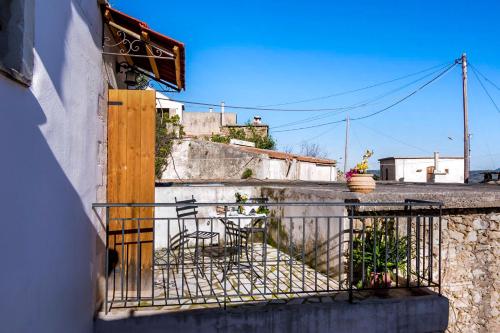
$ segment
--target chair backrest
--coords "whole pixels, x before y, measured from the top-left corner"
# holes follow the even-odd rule
[[[176,207],[176,211],[178,219],[179,218],[191,217],[195,218],[196,217],[198,212],[197,210],[198,206],[194,204],[196,203],[196,201],[193,195],[191,199],[178,201],[176,197],[175,198]]]
[[[192,195],[192,198],[187,200],[182,200],[178,201],[176,196],[175,198],[176,206],[176,210],[178,226],[180,231],[186,230],[186,219],[188,222],[191,220],[197,221],[197,215],[198,211],[197,210],[198,206],[194,204],[197,202]]]
[[[243,240],[246,236],[245,234],[238,225],[234,224],[232,221],[228,220],[220,219],[220,221],[224,224],[225,228],[225,232],[226,238],[225,240],[229,246],[240,246]]]

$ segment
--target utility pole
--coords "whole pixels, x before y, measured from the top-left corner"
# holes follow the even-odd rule
[[[347,171],[348,154],[349,138],[349,130],[350,124],[349,115],[347,115],[346,118],[346,129],[345,144],[344,163],[344,176]]]
[[[464,126],[464,182],[467,183],[469,182],[470,165],[470,139],[468,127],[468,108],[467,85],[467,60],[466,53],[463,53],[461,57],[462,73],[463,102]]]

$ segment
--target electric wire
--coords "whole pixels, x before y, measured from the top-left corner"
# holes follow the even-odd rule
[[[388,138],[394,141],[412,148],[416,149],[425,153],[429,153],[430,151],[427,150],[418,146],[413,145],[401,140],[394,137],[390,135],[380,131],[374,129],[361,122],[359,122],[360,125],[377,134]]]
[[[270,107],[288,105],[308,102],[326,99],[330,98],[349,94],[370,89],[376,87],[388,84],[427,72],[437,68],[442,68],[451,63],[447,62],[416,72],[412,73],[386,81],[380,82],[363,87],[355,89],[334,93],[327,95],[315,97],[299,100],[288,102],[274,104],[262,105],[258,107]]]
[[[477,69],[474,65],[469,62],[470,63],[468,63],[471,68],[476,71],[479,75],[483,77],[485,81],[486,81],[496,88],[498,90],[500,90],[500,87],[495,83],[489,79]]]
[[[457,62],[456,62],[449,66],[443,71],[433,78],[424,84],[420,86],[409,94],[400,99],[386,107],[380,110],[374,112],[367,115],[354,118],[350,119],[354,121],[368,118],[376,115],[386,111],[392,108],[413,96],[432,83],[439,79],[457,65]],[[273,133],[286,132],[290,131],[294,131],[325,126],[346,121],[346,119],[339,120],[325,123],[308,126],[296,128],[273,131]]]
[[[480,78],[476,70],[473,66],[470,66],[472,70],[473,73],[480,84],[480,85],[490,100],[491,102],[499,113],[500,113],[500,109],[499,107],[494,100]]]
[[[426,78],[435,74],[447,66],[442,66],[437,70],[427,74],[419,78],[387,92],[374,97],[375,98],[366,99],[356,104],[349,106],[350,109],[334,111],[329,112],[325,114],[322,114],[287,123],[271,127],[274,129],[291,126],[293,125],[307,123],[312,121],[326,118],[330,116],[335,115],[353,110],[359,108],[363,108],[370,105],[379,104],[377,103],[373,103],[384,98],[394,93],[404,89]],[[449,63],[446,64],[449,65]]]

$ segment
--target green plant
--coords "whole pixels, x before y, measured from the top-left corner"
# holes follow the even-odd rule
[[[253,173],[252,169],[247,168],[247,170],[246,168],[242,174],[242,179],[247,179],[251,177],[252,177]]]
[[[248,195],[237,192],[235,195],[236,203],[246,203],[248,200]],[[244,212],[244,207],[245,206],[241,205],[239,206],[238,207],[238,213],[243,214]]]
[[[174,140],[182,138],[184,134],[183,127],[180,123],[180,119],[178,115],[171,116],[170,118],[168,114],[160,113],[156,113],[156,126],[155,157],[155,175],[156,179],[161,179],[163,173],[166,169],[168,165],[168,158],[171,153],[174,141]]]
[[[406,270],[408,243],[408,236],[396,236],[396,231],[393,218],[385,220],[373,218],[373,224],[365,227],[364,239],[362,234],[356,235],[353,240],[353,250],[352,254],[353,262],[353,284],[359,288],[371,284],[375,286],[379,286],[384,283],[380,280],[391,279],[383,275],[386,273],[390,275],[395,274],[396,267],[400,273],[404,275]],[[363,266],[365,279],[364,284],[362,279],[363,273]],[[385,233],[387,227],[387,234]]]
[[[228,144],[232,138],[233,139],[247,141],[255,143],[255,148],[275,150],[276,143],[273,137],[269,135],[265,136],[258,133],[256,128],[252,125],[247,125],[247,131],[242,128],[229,128],[227,135],[217,134],[212,134],[209,141]]]
[[[212,134],[210,141],[220,143],[224,143],[226,144],[230,142],[230,138],[219,134]]]
[[[259,206],[256,212],[258,214],[262,214],[269,215],[270,211],[270,209],[265,206]]]

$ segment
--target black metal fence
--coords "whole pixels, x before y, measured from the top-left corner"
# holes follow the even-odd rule
[[[106,227],[105,294],[105,310],[128,307],[174,307],[187,308],[212,304],[223,306],[230,304],[323,295],[347,290],[351,300],[355,292],[369,290],[379,293],[395,288],[435,288],[440,294],[441,268],[441,203],[409,200],[398,203],[297,202],[293,203],[200,203],[190,200],[175,203],[133,204],[94,204],[93,208],[99,216],[104,216],[103,223]]]

